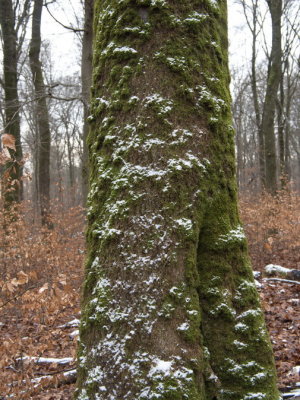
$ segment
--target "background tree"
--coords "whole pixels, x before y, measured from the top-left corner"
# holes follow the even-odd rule
[[[92,27],[93,23],[93,18],[94,0],[84,0],[84,31],[82,39],[82,52],[81,67],[82,89],[82,96],[84,113],[83,132],[83,147],[82,170],[82,189],[83,203],[85,206],[88,190],[88,158],[87,137],[89,129],[88,116],[89,116],[90,90],[92,82],[92,47],[93,31]]]
[[[263,23],[258,0],[252,0],[249,2],[242,0],[240,2],[242,6],[247,25],[251,33],[251,61],[250,76],[251,86],[256,128],[255,130],[258,137],[259,168],[259,176],[261,185],[263,185],[265,181],[265,154],[264,137],[261,128],[261,122],[262,116],[261,105],[259,99],[258,77],[257,70],[257,64],[259,40],[259,35],[261,32]]]
[[[273,189],[267,188],[271,193],[280,188],[286,188],[289,181],[292,188],[298,180],[297,174],[291,167],[295,159],[295,153],[291,156],[292,139],[291,126],[295,126],[291,111],[296,99],[299,71],[297,66],[299,55],[299,34],[299,4],[293,0],[284,0],[281,5],[277,2],[269,2],[268,8],[266,2],[249,1],[240,0],[244,16],[251,34],[251,57],[247,60],[249,67],[249,78],[245,77],[245,68],[241,68],[233,76],[233,94],[238,96],[236,100],[241,104],[242,99],[246,119],[254,119],[250,125],[237,123],[241,116],[235,112],[240,108],[234,108],[234,118],[239,129],[246,129],[242,134],[246,141],[241,140],[238,147],[246,150],[248,140],[254,135],[254,143],[257,143],[250,151],[259,155],[258,161],[254,165],[245,163],[245,171],[253,171],[253,177],[251,189],[259,188],[256,181],[265,182],[266,178],[265,171],[272,175]],[[239,81],[251,81],[252,94],[248,99],[246,93],[242,93],[240,98],[238,89]],[[268,163],[268,167],[265,166],[265,155],[267,151],[273,162],[273,167]],[[273,20],[272,34],[270,39],[268,27]],[[274,7],[277,7],[277,17],[274,16]],[[244,181],[242,186],[248,189],[248,184]],[[268,135],[268,140],[269,145],[266,145],[266,135]],[[271,60],[277,54],[276,62]],[[274,18],[279,20],[274,24]],[[276,46],[278,50],[271,50]],[[237,134],[238,140],[241,135]],[[247,173],[243,175],[246,179]],[[262,189],[266,183],[261,185]],[[271,6],[273,17],[271,15]]]
[[[99,0],[95,2],[95,34],[92,127],[89,138],[91,185],[88,203],[88,255],[85,279],[79,355],[79,378],[76,398],[83,400],[100,398],[137,399],[226,399],[235,400],[257,398],[268,400],[278,399],[272,353],[249,263],[245,237],[238,217],[235,174],[234,141],[230,109],[229,78],[227,63],[227,48],[226,1],[197,1],[115,2]]]
[[[4,132],[14,136],[15,140],[15,150],[11,148],[10,151],[12,159],[6,166],[4,180],[8,184],[4,189],[6,204],[16,201],[22,200],[22,152],[20,126],[20,107],[18,91],[18,62],[21,49],[24,39],[29,13],[29,8],[30,2],[26,0],[23,4],[23,9],[18,3],[14,4],[12,0],[3,0],[0,4],[0,18],[1,34],[3,53],[3,80],[0,81],[5,93],[4,108],[5,112],[4,121]],[[20,35],[18,39],[18,32]]]
[[[267,2],[270,12],[272,24],[272,45],[268,68],[267,84],[262,117],[261,130],[261,134],[264,138],[265,154],[265,187],[268,192],[275,194],[278,188],[277,176],[277,160],[276,151],[275,126],[275,117],[277,94],[281,77],[281,63],[282,57],[281,36],[282,4],[282,0],[267,0]]]
[[[50,106],[50,116],[51,130],[53,134],[52,141],[52,147],[53,157],[50,164],[58,167],[52,169],[51,181],[58,183],[60,196],[63,195],[61,199],[62,204],[66,207],[71,207],[82,203],[82,197],[81,168],[83,150],[82,129],[82,119],[83,113],[82,100],[80,95],[81,83],[77,75],[66,77],[61,77],[60,81],[61,83],[60,88],[57,88],[51,97]],[[52,185],[52,197],[56,198],[56,190]]]
[[[281,187],[284,189],[291,179],[291,157],[290,153],[291,117],[291,109],[295,98],[297,86],[299,82],[299,75],[298,58],[294,51],[299,41],[299,31],[300,23],[299,19],[300,11],[300,6],[296,4],[293,0],[285,0],[283,10],[283,39],[282,62],[282,70],[280,82],[280,89],[278,98],[277,109],[278,141],[279,163],[279,172],[281,183]]]
[[[41,20],[43,5],[43,0],[35,0],[34,4],[32,20],[32,32],[29,55],[36,100],[35,102],[37,139],[37,174],[38,180],[37,184],[38,192],[38,198],[41,216],[42,220],[42,224],[47,224],[49,218],[50,202],[50,154],[51,138],[47,100],[47,93],[44,81],[41,60],[40,62],[41,39]]]

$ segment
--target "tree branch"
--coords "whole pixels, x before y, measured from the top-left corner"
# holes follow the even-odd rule
[[[51,12],[48,7],[48,6],[47,2],[45,5],[47,10],[49,14],[55,21],[56,22],[63,27],[68,30],[70,30],[75,33],[82,32],[84,32],[84,29],[79,28],[75,28],[71,26],[68,26],[59,21]]]

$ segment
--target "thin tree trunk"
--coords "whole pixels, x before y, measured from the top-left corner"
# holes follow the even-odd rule
[[[290,148],[290,136],[291,120],[290,122],[291,115],[291,111],[293,95],[294,94],[292,89],[293,85],[291,78],[291,72],[289,68],[289,64],[288,63],[287,72],[287,87],[286,100],[285,121],[284,150],[284,160],[283,173],[286,179],[286,183],[289,183],[291,179],[291,168],[290,161],[291,163]]]
[[[95,6],[95,44],[91,132],[89,136],[91,176],[91,187],[89,195],[88,254],[85,276],[79,350],[78,388],[75,397],[81,400],[148,400],[152,399],[171,400],[248,400],[252,399],[279,400],[275,382],[274,361],[248,258],[246,240],[238,217],[234,149],[230,102],[227,51],[227,13],[225,0],[214,2],[205,0],[159,1],[145,3],[97,0]]]
[[[286,181],[286,183],[289,183],[291,179],[291,167],[290,162],[291,164],[290,147],[290,128],[291,108],[291,98],[288,92],[287,96],[286,113],[285,134],[284,139],[285,143],[284,148],[285,153],[284,156],[284,166],[283,171]]]
[[[255,115],[256,130],[258,138],[258,154],[259,170],[260,186],[263,187],[265,186],[265,165],[264,142],[264,137],[261,130],[261,112],[259,104],[257,81],[256,61],[257,59],[257,41],[259,32],[258,25],[258,14],[259,7],[258,0],[252,0],[251,5],[251,20],[248,16],[248,11],[249,5],[248,1],[244,0],[240,0],[244,11],[244,15],[246,19],[247,24],[252,36],[251,59],[251,72],[250,76],[251,80],[252,97]]]
[[[5,121],[4,132],[14,136],[15,140],[16,151],[10,149],[10,153],[13,161],[8,163],[4,169],[4,195],[6,207],[9,207],[12,202],[19,202],[22,198],[23,187],[22,180],[22,153],[20,127],[20,107],[18,93],[18,79],[17,64],[18,60],[17,53],[17,34],[15,30],[15,19],[12,2],[11,0],[0,0],[0,21],[3,44],[3,70],[4,74],[5,114]]]
[[[286,188],[285,165],[285,116],[284,118],[285,102],[284,79],[284,75],[282,72],[281,76],[279,88],[280,89],[278,101],[277,114],[278,136],[279,163],[279,173],[281,185],[281,189]]]
[[[74,168],[73,151],[73,147],[71,141],[71,137],[73,136],[74,138],[74,127],[71,135],[68,130],[68,126],[65,126],[66,131],[67,147],[68,168],[69,176],[69,193],[70,195],[68,201],[69,199],[69,204],[72,208],[75,204],[75,179]]]
[[[260,181],[262,187],[265,183],[265,165],[264,142],[264,137],[261,130],[261,114],[259,105],[257,83],[256,65],[257,51],[257,47],[256,49],[258,33],[257,31],[258,19],[258,0],[255,0],[253,4],[252,34],[252,45],[251,68],[251,83],[253,98],[253,103],[255,112],[255,116],[256,126],[258,134],[258,151]]]
[[[281,44],[281,27],[282,5],[282,0],[267,0],[270,11],[272,23],[272,46],[269,64],[267,84],[261,127],[261,134],[264,139],[264,144],[266,176],[265,187],[268,192],[272,194],[275,194],[278,188],[277,177],[277,161],[276,148],[275,129],[274,125],[275,121],[275,114],[278,89],[281,77],[281,59],[282,55]]]
[[[88,178],[89,174],[88,157],[87,137],[89,130],[89,125],[88,118],[89,114],[90,94],[92,79],[92,53],[93,31],[92,27],[93,23],[93,14],[94,0],[84,0],[84,7],[85,17],[84,22],[84,30],[82,46],[82,61],[81,66],[82,88],[82,94],[84,105],[83,139],[83,148],[82,171],[82,188],[83,204],[85,207],[88,191]]]
[[[42,224],[51,225],[49,221],[50,213],[50,152],[51,138],[48,111],[47,100],[46,102],[47,94],[43,78],[42,65],[40,60],[41,40],[41,19],[43,3],[43,0],[35,0],[32,21],[32,34],[29,53],[30,63],[34,85],[36,100],[36,114],[37,124],[38,160],[37,165],[39,169],[38,172],[38,179],[39,201]]]
[[[236,128],[236,136],[237,156],[237,181],[239,189],[242,190],[244,186],[245,182],[242,180],[243,162],[243,148],[241,120],[243,116],[242,110],[241,112],[240,110],[238,117],[237,115]]]

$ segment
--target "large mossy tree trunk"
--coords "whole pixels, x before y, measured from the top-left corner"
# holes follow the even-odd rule
[[[17,65],[18,61],[17,46],[17,34],[15,28],[15,18],[12,0],[0,0],[0,21],[3,52],[3,86],[5,98],[4,102],[5,124],[3,132],[14,136],[15,140],[15,147],[16,151],[10,149],[12,161],[7,163],[4,169],[4,199],[6,207],[9,208],[12,203],[21,201],[23,192],[22,171],[22,159],[23,157],[21,144],[20,121],[20,106],[18,94],[18,74]]]
[[[231,122],[227,54],[226,1],[188,0],[178,2],[162,0],[137,1],[97,0],[95,6],[95,38],[92,112],[93,118],[89,141],[91,172],[91,185],[88,202],[88,255],[83,293],[83,304],[79,349],[78,386],[75,397],[81,400],[140,400],[144,399],[233,400],[278,400],[279,396],[276,389],[273,356],[248,258],[246,240],[238,217],[235,173],[234,138]]]
[[[38,180],[37,184],[38,190],[38,200],[42,224],[51,227],[50,216],[50,158],[51,136],[47,100],[47,94],[43,76],[42,65],[40,60],[41,42],[41,21],[43,4],[43,0],[35,0],[32,19],[32,34],[30,44],[29,57],[34,86],[35,96],[35,104],[37,127],[37,143],[38,147],[36,164],[38,169],[37,174]]]

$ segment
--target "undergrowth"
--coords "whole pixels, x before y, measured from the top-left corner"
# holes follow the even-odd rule
[[[1,376],[0,383],[0,395],[14,394],[14,398],[23,399],[31,398],[39,399],[38,395],[39,389],[35,388],[37,382],[30,382],[35,378],[48,374],[49,368],[33,366],[25,356],[38,357],[75,357],[75,345],[76,339],[69,337],[69,332],[58,327],[71,319],[79,316],[79,296],[82,277],[82,269],[84,253],[84,220],[82,208],[71,208],[67,212],[57,205],[52,205],[52,219],[53,229],[48,229],[40,226],[29,203],[24,203],[15,210],[14,218],[9,217],[9,224],[3,213],[0,222],[0,282],[1,280],[0,307],[1,314],[0,323],[1,334],[0,349],[1,356],[0,363]],[[50,369],[55,371],[62,369],[52,365]]]
[[[268,264],[278,264],[284,267],[294,269],[300,269],[300,201],[299,194],[284,191],[275,197],[267,194],[259,198],[253,196],[249,197],[242,197],[240,203],[241,214],[249,243],[249,249],[254,269],[261,271]]]

